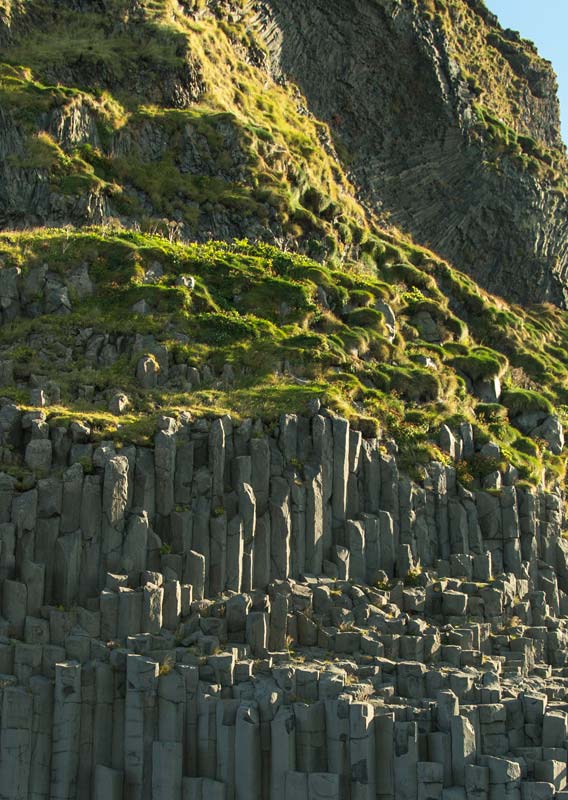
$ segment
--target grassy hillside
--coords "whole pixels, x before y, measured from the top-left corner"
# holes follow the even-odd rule
[[[50,275],[71,287],[69,313],[47,313],[40,303],[32,318],[20,315],[0,328],[0,360],[14,363],[15,381],[1,393],[27,406],[31,386],[56,380],[62,395],[49,413],[59,418],[87,418],[102,436],[141,440],[152,433],[156,415],[164,410],[276,419],[281,412],[304,412],[315,397],[346,416],[367,435],[393,436],[401,451],[402,460],[415,476],[430,458],[447,458],[437,447],[440,424],[446,422],[455,429],[463,420],[474,423],[478,441],[497,441],[504,459],[519,467],[522,480],[541,481],[544,467],[551,482],[564,475],[565,459],[549,452],[545,442],[523,434],[518,415],[535,412],[565,416],[568,399],[568,318],[553,306],[526,310],[508,305],[480,291],[472,281],[428,253],[402,240],[369,239],[375,267],[353,262],[342,270],[267,246],[244,242],[179,245],[162,237],[92,228],[78,232],[53,230],[0,235],[0,260],[5,269],[20,268],[23,284],[46,264]],[[170,354],[170,365],[187,365],[204,376],[199,386],[180,387],[171,368],[169,378],[152,389],[142,388],[136,374],[139,358],[154,351],[147,336]],[[122,338],[122,344],[103,367],[89,360],[87,341],[98,333]],[[480,381],[499,377],[503,390],[499,403],[487,403],[479,393]],[[465,482],[479,478],[496,466],[477,457],[461,469]],[[69,280],[80,264],[94,284],[88,294],[79,297]],[[127,394],[131,405],[122,417],[108,413],[108,399],[119,390]],[[183,286],[182,276],[192,276],[195,286]],[[393,331],[391,310],[397,319]]]
[[[278,85],[268,76],[261,42],[255,38],[239,3],[214,15],[201,3],[112,1],[104,14],[96,4],[78,9],[73,2],[51,3],[31,0],[12,4],[11,20],[0,55],[0,102],[7,115],[5,125],[10,152],[6,166],[8,181],[38,188],[43,200],[36,209],[28,191],[0,202],[0,216],[6,225],[53,222],[62,214],[79,223],[115,218],[148,232],[167,232],[170,237],[192,239],[210,230],[227,230],[231,236],[247,232],[264,238],[297,241],[313,255],[341,253],[356,246],[368,222],[334,153],[327,127],[310,116],[295,88]]]
[[[566,420],[568,401],[567,317],[558,308],[515,308],[481,291],[472,280],[393,230],[385,232],[377,218],[359,203],[346,171],[350,154],[336,152],[327,126],[312,117],[298,88],[271,79],[266,53],[242,2],[194,2],[110,0],[100,3],[0,0],[0,225],[0,281],[19,281],[27,302],[4,309],[0,334],[0,364],[7,364],[1,395],[26,406],[31,391],[51,382],[59,387],[49,411],[53,420],[88,419],[100,435],[144,442],[162,410],[276,419],[281,412],[305,411],[314,398],[344,414],[367,435],[383,434],[396,440],[403,464],[416,476],[431,458],[448,459],[437,446],[441,424],[473,423],[478,442],[497,441],[504,459],[517,467],[523,480],[552,482],[564,476],[566,459],[526,433],[547,415]],[[527,43],[513,42],[509,50],[494,40],[495,25],[480,26],[474,1],[429,0],[421,10],[446,36],[477,103],[476,130],[499,152],[515,153],[527,168],[542,170],[562,189],[555,165],[554,136],[519,124],[520,91],[536,55]],[[474,484],[497,465],[478,456],[459,467],[463,482]],[[145,355],[162,373],[155,386],[144,387],[136,370]],[[109,413],[110,399],[120,390],[130,402],[122,415]],[[66,299],[59,306],[48,298],[49,292]],[[77,288],[78,269],[89,285]]]

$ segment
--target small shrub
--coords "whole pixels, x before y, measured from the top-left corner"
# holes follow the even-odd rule
[[[422,568],[417,566],[416,568],[410,569],[404,578],[404,585],[407,587],[416,587],[420,585],[420,581],[422,573]]]

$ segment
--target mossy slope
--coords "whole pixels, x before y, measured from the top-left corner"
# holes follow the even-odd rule
[[[32,1],[12,4],[11,20],[0,55],[0,100],[4,113],[0,135],[5,150],[4,191],[0,190],[0,223],[13,228],[30,224],[99,223],[110,219],[151,232],[167,232],[170,238],[192,240],[212,232],[218,236],[253,235],[271,241],[291,240],[314,255],[349,251],[358,245],[367,227],[367,215],[354,198],[354,193],[335,154],[327,128],[308,114],[296,88],[275,84],[264,68],[265,54],[240,3],[231,3],[213,13],[206,4],[117,0],[101,5]]]
[[[64,280],[80,264],[86,267],[95,287],[93,293],[82,299],[73,297],[71,314],[43,314],[6,323],[1,329],[0,358],[16,364],[15,386],[3,388],[3,393],[22,403],[29,402],[29,380],[55,379],[63,390],[58,412],[98,419],[102,431],[119,427],[123,438],[151,428],[153,415],[165,408],[211,414],[226,412],[237,416],[276,419],[281,412],[306,411],[309,400],[317,398],[347,416],[368,435],[379,433],[395,438],[406,464],[416,470],[431,457],[444,458],[437,446],[440,425],[473,421],[480,441],[496,440],[524,478],[539,482],[543,464],[551,481],[564,474],[564,457],[550,454],[544,442],[530,440],[516,422],[520,414],[534,412],[564,416],[568,401],[568,320],[564,312],[544,306],[528,310],[510,306],[479,290],[472,281],[430,254],[400,239],[398,244],[377,240],[374,267],[354,262],[342,270],[264,245],[244,242],[180,245],[158,236],[93,229],[76,232],[41,231],[0,236],[0,257],[5,268],[19,267],[24,275],[43,264]],[[190,390],[169,382],[148,391],[139,387],[135,369],[143,350],[132,349],[95,368],[77,345],[84,331],[144,341],[149,335],[170,354],[170,363],[208,371],[209,379]],[[114,418],[107,413],[108,399],[117,389],[127,393],[132,403],[127,418]],[[498,379],[504,389],[499,403],[487,403],[480,391],[480,382]],[[86,385],[94,387],[94,399],[87,401],[80,391]],[[183,275],[194,277],[194,289],[180,285]],[[61,347],[71,348],[73,358],[61,359]],[[145,300],[144,314],[135,310]],[[391,312],[397,317],[393,331]]]
[[[544,442],[527,437],[519,420],[524,413],[565,416],[568,403],[567,317],[551,305],[522,310],[485,293],[469,278],[392,229],[387,234],[374,213],[359,203],[345,170],[350,154],[336,151],[328,126],[313,118],[296,86],[272,79],[265,48],[243,3],[107,0],[100,2],[0,2],[0,107],[0,225],[17,229],[38,225],[35,231],[0,236],[1,266],[29,272],[42,265],[63,281],[83,264],[94,284],[93,295],[72,298],[72,312],[63,316],[39,312],[5,321],[0,334],[0,361],[13,363],[15,380],[2,388],[3,395],[25,404],[31,387],[49,378],[61,386],[60,404],[49,413],[71,417],[85,414],[103,434],[138,439],[151,432],[154,416],[164,409],[276,418],[281,412],[304,411],[310,399],[319,398],[371,435],[381,432],[397,441],[404,463],[416,473],[430,458],[446,458],[437,445],[441,423],[474,422],[478,441],[497,440],[504,456],[530,481],[557,480],[565,473],[564,457],[551,455]],[[445,37],[477,102],[472,131],[491,147],[496,160],[513,158],[563,191],[556,163],[554,135],[520,123],[511,87],[519,88],[536,56],[526,43],[514,42],[522,66],[493,42],[484,53],[475,28],[477,2],[431,0],[416,11]],[[151,339],[175,367],[188,367],[208,377],[190,391],[172,380],[146,391],[136,378],[136,365]],[[115,354],[101,364],[85,356],[84,338],[111,337]],[[108,413],[108,397],[119,389],[129,394],[129,413],[119,418]],[[475,479],[494,464],[466,464],[462,475]],[[182,275],[194,276],[195,289],[179,284]],[[501,88],[494,83],[499,69],[507,76]]]

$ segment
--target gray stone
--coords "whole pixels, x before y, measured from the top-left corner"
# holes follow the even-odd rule
[[[24,561],[21,568],[21,572],[22,582],[26,585],[27,593],[27,614],[33,616],[38,616],[41,608],[44,602],[45,588],[45,566],[31,561]]]
[[[127,395],[122,392],[116,392],[109,401],[109,412],[117,416],[124,414],[130,406],[130,401]]]
[[[254,540],[256,529],[256,499],[252,487],[247,484],[243,484],[238,495],[238,508],[239,514],[242,520],[243,530],[243,553],[242,576],[242,589],[249,591],[252,589],[253,575],[253,556]]]
[[[146,512],[142,512],[138,514],[133,514],[129,516],[122,547],[122,559],[124,567],[129,573],[137,574],[142,572],[146,566],[149,531],[149,524]]]
[[[545,440],[549,445],[551,450],[554,454],[559,455],[563,452],[564,446],[564,433],[562,424],[558,417],[554,416],[549,416],[537,427],[531,430],[530,434],[532,438]]]
[[[152,747],[152,800],[180,800],[182,787],[183,748],[181,742],[167,741],[154,741]]]
[[[258,712],[255,706],[241,705],[237,711],[236,720],[235,743],[235,756],[238,768],[235,797],[239,800],[261,796],[261,758],[260,721]]]
[[[324,550],[324,523],[323,500],[323,477],[321,471],[307,481],[306,506],[306,571],[316,576],[322,574]]]
[[[543,724],[542,743],[544,747],[564,747],[568,734],[568,715],[562,711],[549,711],[544,715]]]
[[[350,708],[349,722],[350,738],[350,758],[351,796],[353,800],[367,800],[376,796],[376,772],[374,715],[373,706],[365,703],[351,703]]]
[[[176,461],[176,438],[170,430],[159,430],[156,434],[154,442],[155,482],[155,493],[156,511],[166,518],[174,509],[175,500],[174,491],[174,480]]]
[[[155,389],[158,384],[158,378],[160,371],[160,367],[155,357],[151,356],[142,356],[137,363],[136,372],[136,378],[140,386],[145,389]]]
[[[235,516],[229,523],[227,527],[226,554],[226,588],[237,593],[241,591],[242,583],[242,565],[244,553],[244,537],[242,520],[240,516]]]
[[[416,723],[400,722],[395,722],[394,729],[394,796],[403,800],[417,800],[418,785],[417,778],[418,750],[418,737]]]
[[[76,602],[78,596],[80,575],[82,538],[81,530],[58,537],[56,542],[55,551],[53,581],[55,600],[67,609],[72,607]]]
[[[270,621],[269,648],[271,652],[280,652],[284,650],[286,646],[288,607],[288,600],[285,595],[279,593],[275,598],[271,605]]]
[[[308,794],[309,800],[340,800],[341,795],[340,780],[338,775],[331,773],[313,773],[308,775]]]
[[[164,588],[151,584],[145,584],[143,591],[143,604],[141,628],[142,632],[158,635],[162,627],[162,612],[164,593]]]
[[[498,403],[500,399],[502,391],[501,383],[499,377],[495,376],[495,377],[484,380],[477,381],[474,385],[474,392],[481,401],[485,403]]]
[[[271,563],[271,579],[285,579],[290,573],[291,545],[291,518],[289,489],[288,482],[283,478],[275,477],[271,482],[270,508],[271,524],[271,539],[270,543]]]
[[[246,621],[246,639],[251,648],[252,653],[254,658],[265,658],[268,646],[268,639],[269,623],[267,614],[260,612],[255,612],[247,614]]]
[[[209,438],[209,465],[212,476],[212,493],[214,497],[221,497],[224,492],[225,449],[225,431],[222,420],[218,419],[212,423]]]
[[[211,596],[215,596],[221,594],[224,590],[226,585],[227,565],[227,551],[228,543],[226,515],[224,513],[212,517],[210,523],[210,558],[211,560],[209,578],[209,591]]]
[[[334,520],[339,523],[344,522],[346,518],[347,488],[349,473],[349,436],[350,426],[347,420],[335,417],[332,421],[333,437],[333,483],[332,508]]]
[[[113,456],[106,462],[104,474],[103,493],[103,519],[102,546],[103,564],[105,571],[116,569],[121,561],[123,533],[128,503],[129,479],[129,463],[126,457],[120,456]]]
[[[2,602],[3,615],[9,623],[11,633],[19,639],[23,639],[27,604],[27,589],[26,584],[10,580],[5,580],[3,585]]]
[[[488,767],[489,773],[489,781],[490,785],[500,785],[510,783],[514,781],[519,781],[521,777],[521,768],[518,762],[502,758],[490,756],[482,756],[480,760],[484,766]]]
[[[236,767],[236,744],[235,740],[237,712],[240,706],[240,700],[227,699],[218,701],[216,709],[216,734],[217,748],[216,777],[224,784],[226,792],[226,800],[234,800],[236,785],[238,781],[238,771]]]
[[[52,459],[52,442],[48,439],[34,439],[27,445],[25,453],[25,462],[27,467],[32,470],[41,473],[47,473],[51,467]]]
[[[309,773],[320,772],[325,772],[327,767],[326,752],[325,706],[323,702],[317,702],[311,705],[307,705],[303,703],[294,703],[294,711],[296,723],[296,762],[298,770]]]
[[[467,595],[459,592],[445,590],[442,595],[442,609],[445,616],[461,616],[465,615],[467,604]]]
[[[366,578],[365,547],[365,537],[364,528],[362,523],[349,520],[346,524],[346,535],[347,543],[350,555],[349,564],[349,577],[359,583],[364,583]]]
[[[75,799],[79,756],[81,713],[81,666],[71,662],[57,664],[55,668],[55,693],[53,715],[53,745],[51,767],[51,781],[50,796],[64,800],[71,800]]]
[[[191,551],[186,554],[183,575],[183,582],[192,585],[193,596],[194,600],[201,600],[204,598],[205,576],[205,557],[199,553]]]
[[[271,739],[273,743],[271,758],[271,772],[270,795],[272,800],[285,800],[285,783],[287,773],[296,769],[296,726],[295,715],[290,707],[281,706],[271,722]]]
[[[271,526],[270,515],[267,511],[263,516],[257,518],[252,550],[253,564],[253,588],[265,590],[270,582],[271,566]]]
[[[476,757],[476,738],[475,731],[469,720],[463,717],[455,716],[450,719],[450,726],[452,754],[452,768],[454,783],[458,786],[465,786],[465,767],[475,763]]]
[[[164,582],[163,609],[162,608],[163,621],[163,625],[167,630],[175,631],[180,620],[181,610],[181,587],[178,580],[169,580]]]
[[[349,580],[350,576],[350,553],[348,549],[340,546],[335,546],[333,549],[333,558],[338,570],[338,576],[340,580]]]
[[[123,796],[123,772],[98,764],[95,768],[94,800],[122,800]]]

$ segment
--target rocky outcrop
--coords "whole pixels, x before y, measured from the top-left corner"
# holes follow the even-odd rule
[[[540,352],[536,335],[556,344],[565,334],[560,310],[540,310],[541,328],[467,286],[466,276],[444,272],[458,316],[451,315],[432,275],[443,266],[401,257],[395,236],[373,237],[339,167],[333,142],[314,116],[326,118],[354,156],[353,167],[370,215],[387,210],[409,230],[467,266],[487,285],[516,298],[563,300],[563,190],[542,165],[559,143],[553,76],[530,47],[502,29],[478,0],[444,1],[454,27],[444,29],[438,0],[357,0],[353,3],[214,0],[168,4],[168,26],[160,3],[68,0],[59,4],[0,2],[0,40],[19,54],[45,22],[36,72],[6,66],[17,101],[0,113],[0,221],[21,225],[164,214],[170,242],[131,233],[82,233],[80,243],[48,232],[38,245],[11,233],[0,264],[0,501],[0,800],[565,800],[568,793],[568,524],[562,487],[564,367],[558,346]],[[493,87],[509,124],[512,73],[524,100],[518,128],[533,137],[496,158],[497,134],[510,137],[473,99],[492,89],[489,69],[481,87],[467,74],[472,18],[503,69],[502,87]],[[384,269],[385,285],[361,271],[340,271],[258,246],[176,248],[172,239],[195,236],[292,237],[296,249],[316,232],[341,259],[362,254]],[[528,350],[478,348],[465,323],[486,304],[493,338],[498,319]],[[98,46],[61,60],[49,37],[63,19],[73,34],[87,20]],[[270,408],[282,378],[280,409],[305,408],[265,421],[189,413],[188,407]],[[194,108],[222,59],[228,76],[243,72],[230,114],[224,113],[224,88],[209,107]],[[254,37],[265,37],[276,78],[293,75],[309,100],[264,82],[269,59]],[[550,377],[542,395],[519,363]],[[345,406],[335,393],[341,376],[353,378]],[[269,357],[269,381],[252,368]],[[128,94],[129,109],[101,90]],[[38,93],[46,100],[41,111],[25,104]],[[326,395],[351,421],[321,405]],[[543,162],[522,161],[531,146]],[[319,368],[305,369],[312,350]],[[245,29],[253,13],[259,30]]]
[[[366,200],[415,239],[470,272],[487,289],[515,301],[550,301],[564,304],[567,261],[566,196],[550,182],[505,153],[507,146],[502,144],[498,158],[491,137],[480,126],[476,107],[494,102],[495,87],[476,84],[470,77],[477,62],[486,64],[485,73],[500,69],[499,80],[517,103],[512,127],[548,147],[562,149],[555,78],[549,64],[537,58],[536,52],[510,31],[503,31],[481,3],[451,2],[447,4],[447,27],[412,0],[358,0],[355,4],[328,0],[289,3],[284,0],[257,2],[258,24],[271,53],[274,70],[299,84],[312,112],[330,124],[335,136],[350,153],[350,166]],[[479,35],[478,51],[473,57],[466,49],[474,35]],[[452,35],[460,39],[461,52],[451,40]]]
[[[566,159],[560,133],[555,74],[531,44],[501,27],[480,1],[359,0],[355,3],[264,0],[252,3],[181,3],[173,24],[156,5],[141,2],[121,3],[121,19],[115,26],[108,2],[66,2],[55,4],[4,4],[0,33],[8,64],[19,64],[27,51],[31,71],[5,65],[6,91],[0,119],[0,222],[5,228],[98,224],[111,220],[185,240],[246,238],[275,242],[322,257],[338,251],[343,259],[358,259],[365,252],[366,228],[393,225],[468,272],[487,289],[514,301],[566,303]],[[72,46],[63,59],[50,43],[66,25],[79,36],[92,25],[106,35],[88,51]],[[235,92],[221,93],[206,85],[222,68]],[[201,47],[200,32],[224,42],[215,53]],[[44,86],[41,108],[33,108],[34,80]],[[249,83],[234,79],[236,63]],[[240,102],[243,89],[251,104]]]
[[[92,441],[87,425],[49,426],[41,413],[24,413],[6,402],[0,412],[2,461],[25,459],[31,471],[19,478],[0,475],[0,539],[2,712],[0,719],[0,786],[4,797],[25,800],[31,797],[110,800],[139,796],[160,800],[336,798],[489,798],[507,796],[553,797],[564,789],[568,722],[565,681],[568,599],[568,549],[562,536],[565,524],[562,495],[515,486],[508,470],[501,491],[468,492],[456,481],[456,468],[432,462],[423,486],[401,475],[385,441],[366,440],[344,420],[314,409],[312,418],[285,415],[269,434],[259,423],[161,417],[152,448]],[[472,446],[470,429],[452,437],[455,457]]]

